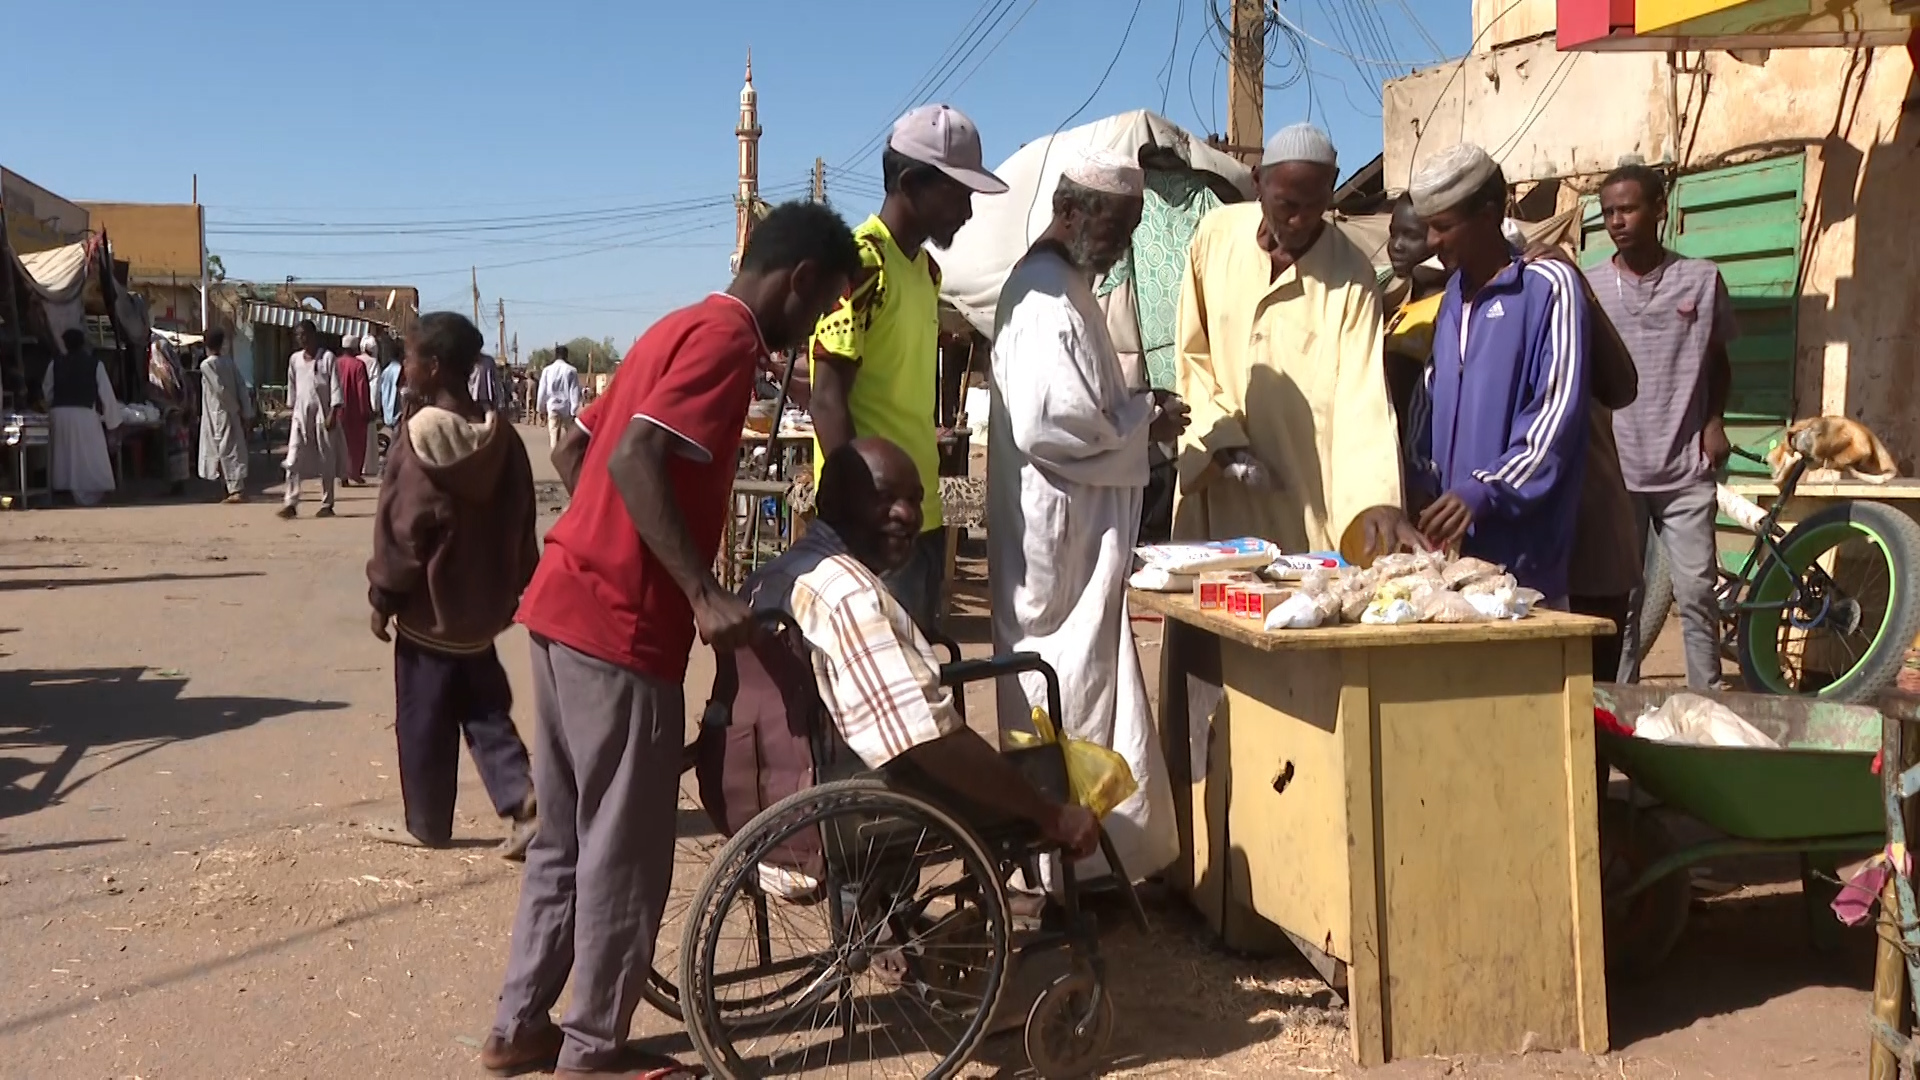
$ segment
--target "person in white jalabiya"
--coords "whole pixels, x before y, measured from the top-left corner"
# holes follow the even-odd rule
[[[582,393],[577,371],[570,364],[567,346],[561,345],[555,347],[553,359],[541,371],[536,392],[536,410],[546,422],[549,431],[550,449],[556,448],[563,433],[571,427],[580,410]]]
[[[201,415],[198,472],[202,479],[224,481],[226,493],[225,502],[235,504],[245,501],[244,489],[248,474],[247,429],[252,420],[252,403],[235,362],[226,352],[227,334],[223,328],[216,327],[208,331],[205,338],[208,354],[198,370],[201,380]]]
[[[1136,881],[1163,869],[1179,854],[1173,797],[1149,713],[1146,686],[1127,615],[1125,589],[1143,507],[1151,443],[1176,440],[1186,423],[1186,407],[1169,394],[1129,387],[1092,287],[1128,249],[1143,208],[1144,172],[1130,155],[1094,150],[1069,164],[1053,193],[1051,224],[1012,270],[998,301],[991,361],[992,391],[988,457],[989,571],[995,653],[1038,652],[1060,675],[1065,716],[1054,719],[1069,736],[1112,749],[1127,761],[1140,788],[1104,821],[1124,870]],[[1004,729],[1025,728],[1032,708],[1047,703],[1038,675],[1000,682],[998,717]],[[1109,870],[1098,855],[1082,866],[1089,878]]]
[[[290,356],[288,373],[288,395],[291,429],[285,464],[286,480],[284,503],[277,516],[287,519],[296,518],[302,480],[311,477],[319,479],[322,489],[322,504],[315,517],[334,517],[337,440],[343,393],[336,370],[334,354],[321,345],[316,324],[303,318],[296,328],[296,339],[301,348]]]
[[[68,329],[61,338],[65,351],[48,365],[41,390],[49,405],[51,432],[50,489],[70,493],[76,505],[94,506],[117,487],[104,432],[120,425],[121,408],[103,364],[95,357],[82,330]]]

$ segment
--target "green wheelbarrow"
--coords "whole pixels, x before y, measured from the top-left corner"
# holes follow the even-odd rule
[[[1871,854],[1885,846],[1885,802],[1872,762],[1881,745],[1882,715],[1871,707],[1729,692],[1698,694],[1724,704],[1781,745],[1781,749],[1682,745],[1626,736],[1595,728],[1600,759],[1630,779],[1634,797],[1601,801],[1600,844],[1603,908],[1609,969],[1623,975],[1643,974],[1658,966],[1675,947],[1684,929],[1693,896],[1689,867],[1715,858],[1770,853],[1799,854],[1811,933],[1822,942],[1837,924],[1825,907],[1834,894],[1831,871],[1852,856]],[[1610,711],[1626,725],[1685,689],[1601,684],[1594,687],[1595,706]],[[1660,812],[1649,811],[1643,794],[1669,811],[1694,818],[1717,836],[1683,844]]]

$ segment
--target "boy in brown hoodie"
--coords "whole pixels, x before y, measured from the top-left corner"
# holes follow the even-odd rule
[[[493,640],[511,624],[522,593],[538,563],[535,489],[526,449],[508,420],[474,402],[467,385],[484,340],[472,323],[456,313],[427,313],[406,339],[403,379],[415,407],[396,432],[384,471],[368,573],[374,636],[395,643],[396,727],[405,824],[369,826],[375,838],[410,846],[446,847],[451,841],[458,773],[458,747],[463,735],[496,811],[513,824],[500,854],[519,860],[535,832],[535,804],[527,750],[512,722],[510,688]]]

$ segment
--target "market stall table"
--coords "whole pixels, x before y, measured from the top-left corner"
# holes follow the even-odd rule
[[[1259,949],[1291,939],[1349,1001],[1354,1058],[1364,1066],[1415,1056],[1567,1048],[1599,1053],[1608,1049],[1599,875],[1590,637],[1610,629],[1605,620],[1546,612],[1516,622],[1349,626],[1269,632],[1253,621],[1198,608],[1190,595],[1134,592],[1132,607],[1164,616],[1161,734],[1176,798],[1183,856],[1169,873],[1231,947]]]

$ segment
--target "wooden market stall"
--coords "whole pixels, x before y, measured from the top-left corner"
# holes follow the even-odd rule
[[[1271,632],[1248,620],[1198,608],[1191,596],[1133,592],[1132,607],[1165,617],[1160,729],[1178,807],[1183,857],[1169,873],[1231,947],[1260,950],[1292,940],[1349,1001],[1354,1059],[1366,1065],[1415,1056],[1563,1048],[1599,1053],[1608,1048],[1598,853],[1590,637],[1610,629],[1606,621],[1550,612],[1513,622],[1339,627]]]

